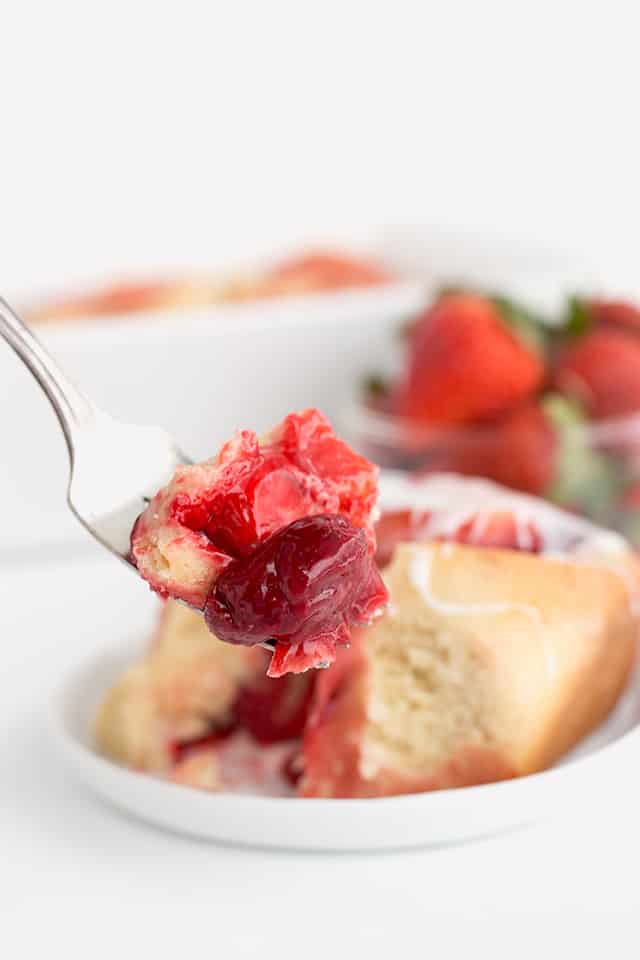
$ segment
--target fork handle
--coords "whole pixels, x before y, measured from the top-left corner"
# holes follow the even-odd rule
[[[75,387],[29,328],[4,300],[0,298],[0,334],[12,348],[31,372],[52,404],[63,431],[71,460],[73,461],[74,437],[75,432],[95,419],[97,411],[90,401]]]

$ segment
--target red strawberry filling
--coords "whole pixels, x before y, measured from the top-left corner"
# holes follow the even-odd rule
[[[429,511],[403,509],[404,510],[385,511],[376,525],[376,538],[377,542],[376,561],[380,567],[386,566],[391,560],[396,547],[399,543],[417,541],[429,539],[428,534],[428,527],[431,516]]]
[[[265,746],[298,739],[302,736],[311,702],[315,676],[312,672],[302,675],[289,675],[279,678],[270,678],[264,675],[256,677],[252,683],[241,688],[232,707],[231,714],[225,725],[215,727],[201,736],[184,740],[174,740],[167,745],[173,765],[180,763],[195,752],[213,749],[217,750],[239,731],[247,731],[256,743]],[[285,766],[299,767],[299,746],[286,757]],[[294,772],[287,769],[282,772],[289,782],[294,783]]]
[[[157,493],[132,530],[132,559],[155,591],[205,609],[208,626],[223,640],[249,645],[276,640],[276,649],[268,672],[272,677],[334,661],[336,644],[348,643],[351,623],[367,623],[388,598],[371,559],[376,545],[371,518],[377,497],[377,468],[338,439],[324,417],[316,409],[289,416],[261,443],[252,431],[242,431],[226,443],[215,460],[178,469],[169,485]]]
[[[495,512],[484,514],[476,514],[463,523],[457,530],[452,539],[460,543],[472,546],[519,550],[532,553],[540,553],[543,547],[542,538],[534,524],[529,521],[520,521],[510,512]]]
[[[250,645],[276,640],[276,648],[267,674],[273,678],[288,672],[299,673],[314,666],[327,665],[335,660],[336,646],[349,644],[351,626],[369,623],[388,600],[387,592],[372,558],[366,534],[340,515],[321,515],[295,521],[271,537],[248,557],[234,562],[218,578],[205,606],[205,619],[210,630],[222,641]]]
[[[310,702],[315,674],[311,673],[296,675],[289,675],[279,678],[272,678],[262,675],[252,684],[241,689],[233,707],[233,716],[240,726],[248,731],[257,742],[265,744],[294,739],[302,735]]]
[[[233,733],[236,728],[236,723],[229,723],[227,726],[215,729],[198,737],[192,738],[188,740],[178,740],[172,741],[169,745],[171,757],[173,763],[178,763],[195,750],[217,747],[221,744]]]

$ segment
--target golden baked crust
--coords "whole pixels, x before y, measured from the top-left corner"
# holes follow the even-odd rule
[[[307,796],[375,796],[481,783],[542,770],[565,753],[607,716],[627,680],[635,654],[636,624],[625,579],[631,570],[630,561],[622,577],[595,558],[578,562],[517,552],[447,544],[401,544],[385,577],[393,600],[388,615],[362,635],[352,651],[318,682],[314,710],[305,735],[305,773],[300,792]]]

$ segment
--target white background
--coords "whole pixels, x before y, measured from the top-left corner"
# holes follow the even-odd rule
[[[615,245],[636,254],[639,215],[638,34],[634,2],[593,3],[588,0],[397,2],[180,2],[19,2],[3,4],[0,67],[2,135],[0,200],[2,281],[9,291],[30,290],[116,270],[222,262],[353,227],[412,220],[514,227],[608,251]]]
[[[117,272],[230,263],[287,248],[296,242],[349,234],[366,237],[369,226],[420,221],[530,233],[557,245],[585,250],[628,279],[638,248],[640,143],[637,5],[632,2],[428,2],[132,3],[21,2],[3,4],[0,22],[0,266],[4,291],[15,297]],[[423,956],[505,955],[637,956],[638,816],[625,797],[600,812],[576,811],[575,820],[461,848],[375,857],[317,857],[254,853],[198,845],[130,823],[79,793],[40,745],[34,713],[57,659],[43,624],[40,646],[21,648],[39,604],[25,586],[28,564],[18,579],[3,572],[2,603],[12,605],[16,631],[5,637],[7,695],[0,698],[0,817],[1,955],[11,957],[43,955],[135,957],[203,955],[286,957],[367,954]]]

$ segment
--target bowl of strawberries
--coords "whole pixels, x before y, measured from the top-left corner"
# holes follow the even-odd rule
[[[640,306],[625,301],[573,295],[555,314],[544,314],[510,297],[465,289],[444,289],[401,332],[401,363],[395,376],[371,375],[363,387],[361,401],[352,413],[351,429],[364,453],[383,466],[422,474],[446,471],[485,477],[526,493],[536,494],[618,530],[640,546]]]

